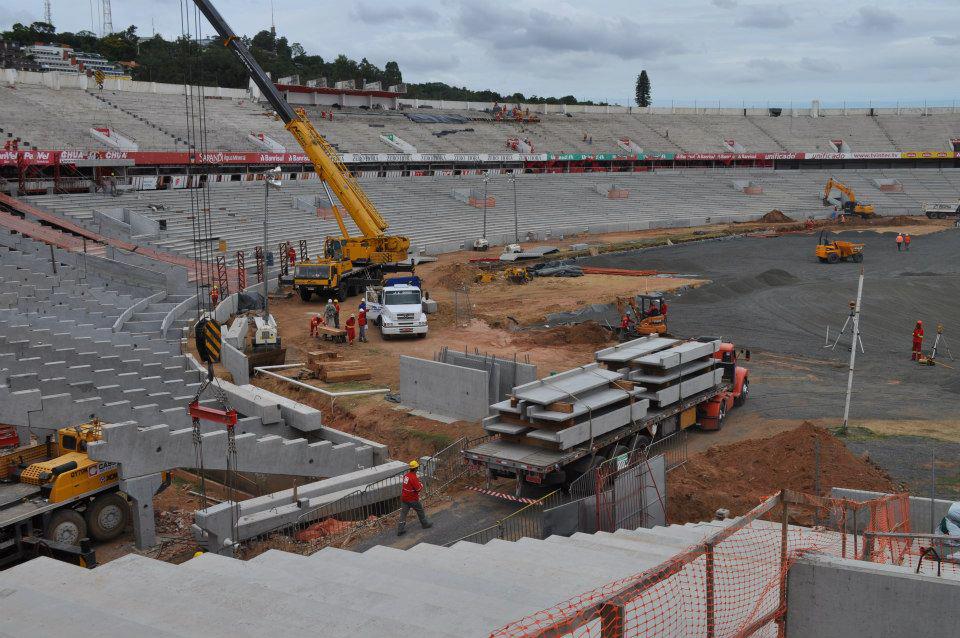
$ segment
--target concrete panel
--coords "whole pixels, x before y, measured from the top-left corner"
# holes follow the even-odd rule
[[[372,449],[347,443],[335,445],[327,441],[309,443],[304,439],[289,440],[270,435],[259,438],[253,434],[242,434],[235,437],[237,454],[234,470],[317,477],[329,477],[372,466]],[[120,475],[122,479],[134,478],[176,468],[196,467],[197,448],[194,443],[192,428],[172,430],[168,425],[156,425],[141,429],[135,421],[104,425],[102,440],[89,444],[89,455],[96,460],[120,463]],[[205,469],[227,469],[227,434],[225,429],[201,434],[202,459]]]
[[[231,375],[234,383],[240,385],[248,385],[250,381],[249,368],[249,362],[247,356],[241,351],[237,349],[229,342],[225,339],[222,344],[221,355],[221,359],[224,366]]]
[[[406,356],[400,356],[400,393],[403,404],[409,407],[468,421],[479,421],[489,414],[489,376],[487,372],[460,367],[438,362]]]
[[[909,568],[814,555],[809,555],[798,560],[788,571],[787,634],[792,638],[848,638],[852,636],[910,636],[914,638],[940,638],[957,634],[956,609],[960,608],[960,581],[914,574]]]

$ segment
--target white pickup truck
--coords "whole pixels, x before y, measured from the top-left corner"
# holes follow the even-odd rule
[[[428,331],[427,316],[423,308],[422,292],[419,287],[411,284],[400,283],[383,286],[368,286],[365,295],[368,322],[376,325],[385,339],[395,335],[410,335],[415,334],[420,338],[425,338]]]

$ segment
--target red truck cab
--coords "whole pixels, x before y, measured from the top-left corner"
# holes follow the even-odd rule
[[[747,400],[749,393],[749,372],[745,367],[737,366],[738,354],[733,344],[728,342],[721,342],[719,349],[714,355],[723,371],[723,380],[728,384],[730,389],[720,393],[715,397],[701,404],[698,408],[698,420],[702,430],[719,430],[728,411],[734,407],[743,405]]]

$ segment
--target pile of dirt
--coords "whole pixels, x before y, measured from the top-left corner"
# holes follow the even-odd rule
[[[778,209],[773,209],[762,217],[759,221],[766,223],[792,223],[796,221]]]
[[[556,326],[551,328],[539,330],[531,330],[516,334],[513,340],[514,346],[522,345],[537,346],[555,346],[578,345],[602,346],[611,342],[612,336],[609,330],[593,321],[587,321],[580,324]]]
[[[436,286],[450,290],[456,290],[473,284],[478,268],[462,263],[452,263],[437,267],[432,274],[432,277]]]
[[[923,216],[916,216],[896,215],[898,216],[873,218],[868,221],[873,225],[889,225],[914,226],[935,223],[937,223]]]
[[[822,494],[828,494],[831,486],[885,492],[901,491],[886,472],[865,459],[859,458],[849,451],[842,442],[827,431],[806,422],[798,428],[766,439],[747,440],[729,445],[712,447],[705,452],[692,456],[683,466],[671,472],[668,482],[668,520],[672,523],[698,522],[712,519],[719,508],[729,509],[733,516],[744,514],[769,496],[782,489],[790,489],[815,494],[816,475],[815,442],[820,441],[820,485]]]

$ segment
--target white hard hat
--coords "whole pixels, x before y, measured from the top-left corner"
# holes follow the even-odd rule
[[[332,303],[332,299],[328,299],[328,303]]]

